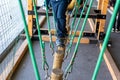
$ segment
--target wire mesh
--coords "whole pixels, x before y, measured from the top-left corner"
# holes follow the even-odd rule
[[[1,0],[0,3],[0,54],[2,54],[2,53],[7,47],[16,37],[17,35],[18,37],[18,35],[23,29],[23,25],[20,12],[19,9],[18,3],[17,0]],[[27,7],[25,0],[22,1],[24,1],[24,5],[26,5]],[[24,9],[28,8],[24,6]],[[26,14],[28,13],[26,12],[25,12]],[[25,11],[27,11],[26,9]]]
[[[11,42],[15,40],[15,44],[13,48],[7,53],[9,53],[6,57],[0,64],[0,80],[5,80],[4,76],[5,76],[8,71],[9,70],[4,69],[8,66],[9,62],[13,62],[11,63],[13,64],[9,65],[9,69],[11,69],[13,67],[14,63],[14,57],[17,50],[19,48],[20,42],[18,42],[19,38],[17,38],[19,34],[23,31],[24,27],[22,20],[21,14],[19,9],[18,0],[0,0],[0,56],[4,54],[5,53],[3,53],[6,49],[11,43]],[[23,5],[26,17],[27,20],[27,0],[22,0]],[[4,70],[4,75],[3,73]]]

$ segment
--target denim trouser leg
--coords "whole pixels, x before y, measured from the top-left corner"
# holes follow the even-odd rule
[[[57,24],[56,29],[57,33],[57,37],[63,38],[67,36],[66,22],[66,17],[65,13],[68,5],[68,2],[64,0],[60,0],[62,1],[51,1],[51,4],[53,9],[55,20]]]

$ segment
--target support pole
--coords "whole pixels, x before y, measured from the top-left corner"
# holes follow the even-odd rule
[[[33,32],[33,15],[28,15],[28,28],[29,34],[32,38]],[[32,0],[27,0],[28,2],[28,10],[32,10],[31,11],[33,10],[33,5]]]
[[[98,20],[97,24],[99,21],[98,34],[97,39],[102,40],[102,37],[101,36],[103,35],[105,27],[105,22],[107,21],[103,19],[99,19],[101,20]],[[107,9],[109,1],[110,0],[99,0],[98,10],[99,8],[101,10],[101,14],[105,14],[106,16],[107,12]],[[102,3],[102,4],[101,5],[101,3]]]

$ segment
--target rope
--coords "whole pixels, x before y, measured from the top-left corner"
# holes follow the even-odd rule
[[[70,32],[69,36],[71,36],[73,29],[73,27],[75,23],[77,17],[78,9],[79,11],[79,7],[76,3],[72,11],[71,16],[74,14],[74,10],[75,11],[75,15],[73,20],[71,24]],[[81,0],[78,0],[77,3],[81,3]]]
[[[75,60],[75,58],[77,54],[78,49],[80,41],[82,37],[82,34],[83,32],[87,21],[88,15],[92,6],[93,2],[93,0],[90,1],[90,7],[89,5],[88,10],[85,17],[81,30],[77,43],[75,47],[75,49],[71,60],[69,65],[67,67],[65,71],[65,76],[64,76],[66,80],[66,74],[67,76],[70,71],[70,69],[73,65]]]
[[[73,20],[71,24],[71,25],[69,36],[71,42],[72,37],[71,39],[72,35],[73,27],[74,27],[77,16],[79,8],[79,7],[76,3],[75,5],[72,11],[71,16],[74,14],[74,10],[75,11],[75,15]],[[68,47],[66,51],[66,54],[64,58],[65,60],[67,58],[68,54],[70,51],[69,51],[72,45],[73,44],[69,43]],[[77,3],[81,3],[81,0],[77,0],[79,1]],[[81,12],[81,14],[82,14],[82,13]],[[73,40],[72,39],[72,41],[73,41]]]
[[[43,48],[44,48],[42,52],[43,52],[42,55],[42,67],[43,69],[46,73],[45,79],[48,80],[50,76],[49,76],[48,72],[49,66],[46,59],[45,50],[45,43],[43,41],[42,45],[43,43]]]
[[[104,53],[107,47],[108,41],[110,37],[111,31],[116,17],[118,9],[120,8],[120,0],[117,0],[116,4],[115,5],[114,11],[110,20],[110,22],[108,26],[108,27],[105,38],[103,44],[102,48],[99,55],[95,69],[92,77],[92,80],[96,80],[96,78],[98,74],[100,68],[100,64],[101,65]]]
[[[35,0],[31,0],[33,1],[35,15],[36,17],[36,22],[38,33],[40,46],[41,48],[42,62],[42,67],[44,71],[48,73],[49,65],[48,64],[46,60],[45,51],[45,44],[42,40],[40,29],[39,21],[37,12]],[[47,74],[47,75],[46,79],[49,75]],[[47,11],[47,10],[46,9],[46,11]],[[48,16],[48,15],[47,14],[47,16]],[[49,22],[49,21],[48,20],[48,22]],[[49,23],[49,25],[50,25],[50,24]],[[50,27],[49,28],[50,30]]]
[[[54,53],[54,46],[52,40],[51,30],[50,26],[50,22],[48,12],[47,1],[45,0],[46,9],[46,13],[47,19],[48,29],[50,40],[50,48],[52,51],[52,56]]]
[[[71,35],[73,30],[73,27],[75,23],[77,17],[78,9],[78,8],[75,4],[74,10],[73,8],[72,14],[73,14],[75,9],[75,15],[73,20],[71,26],[70,34],[68,35]]]
[[[83,7],[82,12],[81,10],[80,16],[75,29],[74,32],[74,33],[71,37],[68,47],[66,50],[66,54],[65,59],[66,59],[68,55],[71,51],[71,49],[75,35],[78,29],[81,19],[85,9],[86,5],[88,1],[89,0],[86,0]]]
[[[28,30],[26,19],[25,17],[23,8],[21,0],[17,0],[19,1],[20,10],[22,15],[22,20],[23,18],[25,32],[28,43],[28,45],[29,49],[32,62],[35,74],[36,80],[41,80],[38,69],[36,61],[34,54],[34,53],[31,40],[30,37]],[[33,0],[33,1],[35,5],[35,1]],[[35,9],[35,6],[34,7]],[[36,12],[35,11],[35,13],[36,13]]]

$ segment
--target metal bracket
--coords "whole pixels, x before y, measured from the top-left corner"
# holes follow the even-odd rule
[[[98,33],[100,22],[97,22],[96,25],[96,33]]]
[[[83,36],[84,37],[95,37],[95,33],[85,33],[84,31]]]
[[[89,13],[88,18],[97,19],[106,19],[106,15],[102,14],[90,14]],[[85,18],[86,15],[84,14],[83,13],[82,18]],[[77,16],[78,17],[80,17],[79,13]],[[74,18],[74,15],[73,16]]]

